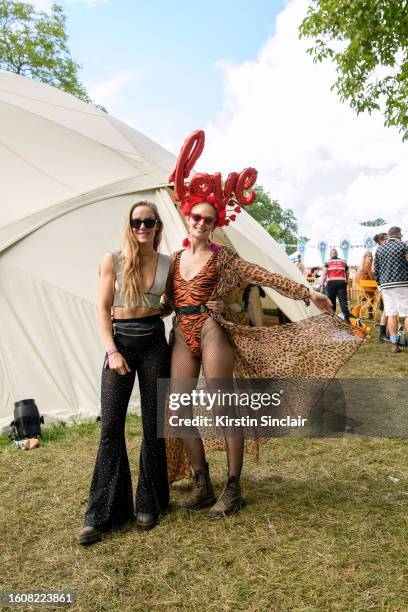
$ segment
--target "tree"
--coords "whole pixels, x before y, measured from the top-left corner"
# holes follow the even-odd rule
[[[365,221],[358,223],[362,226],[369,227],[376,227],[384,225],[387,223],[383,218],[377,218],[377,219]]]
[[[92,102],[85,88],[79,79],[78,74],[80,67],[71,57],[68,45],[68,36],[65,29],[66,19],[61,6],[54,4],[48,13],[36,11],[32,5],[25,2],[5,0],[0,0],[0,68],[47,83],[75,96],[88,103]]]
[[[245,207],[246,211],[267,230],[270,235],[278,241],[284,241],[286,244],[297,245],[297,235],[298,227],[296,217],[291,209],[283,209],[277,200],[272,200],[269,193],[265,192],[262,186],[259,185],[254,188],[258,196],[253,204]],[[286,250],[290,253],[294,252],[296,247],[291,247]]]
[[[342,102],[348,101],[353,109],[360,113],[366,111],[382,110],[386,126],[396,126],[402,134],[404,140],[408,139],[408,9],[407,0],[311,0],[306,17],[301,24],[299,29],[301,37],[315,38],[314,46],[308,49],[316,63],[328,58],[332,59],[337,67],[337,79],[332,88],[337,91]]]

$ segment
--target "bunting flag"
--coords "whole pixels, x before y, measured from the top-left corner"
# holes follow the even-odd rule
[[[341,250],[343,258],[347,261],[348,259],[350,249],[365,249],[371,251],[376,247],[372,236],[366,235],[363,244],[351,244],[350,239],[346,236],[341,238],[338,245],[336,243],[330,246],[339,250]],[[304,259],[307,244],[300,240],[295,244],[290,244],[283,241],[278,241],[278,244],[285,253],[287,249],[295,249],[302,255],[302,262]],[[313,249],[317,248],[321,256],[323,263],[325,263],[329,246],[327,242],[323,239],[317,243],[310,242],[309,246]]]
[[[364,247],[371,253],[375,246],[375,243],[373,237],[370,235],[366,235],[364,241]]]
[[[340,241],[340,248],[341,250],[343,255],[343,259],[347,262],[349,253],[350,245],[351,247],[350,241],[348,237],[343,237]]]
[[[327,242],[325,240],[321,240],[318,244],[318,249],[320,253],[321,259],[323,266],[326,262],[326,254],[328,246]]]
[[[306,246],[304,240],[300,239],[299,238],[297,245],[297,249],[301,256],[301,260],[304,261],[304,258]]]

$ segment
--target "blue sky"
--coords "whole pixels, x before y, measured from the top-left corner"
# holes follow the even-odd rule
[[[153,138],[159,138],[161,142],[179,142],[180,135],[204,125],[221,111],[223,102],[223,76],[218,64],[223,61],[236,64],[255,57],[261,45],[269,35],[273,34],[276,15],[284,4],[282,0],[257,0],[253,3],[243,0],[195,2],[157,0],[153,2],[124,0],[113,0],[107,3],[64,2],[71,51],[74,59],[84,66],[80,76],[87,87],[112,113]],[[105,96],[104,84],[109,85],[116,75],[117,90]]]
[[[384,217],[390,224],[408,228],[408,198],[406,188],[408,168],[408,148],[396,130],[384,127],[381,113],[357,115],[330,89],[336,78],[335,67],[330,61],[315,65],[306,51],[311,42],[299,39],[298,29],[311,0],[226,0],[189,3],[185,0],[156,0],[152,2],[133,0],[61,0],[66,14],[70,49],[75,60],[83,65],[80,77],[94,100],[106,106],[110,113],[176,153],[189,133],[198,128],[206,129],[206,148],[195,168],[202,171],[228,173],[251,165],[258,169],[258,181],[283,207],[292,209],[298,219],[301,233],[336,244],[363,220]],[[38,7],[47,8],[52,0],[33,0]]]

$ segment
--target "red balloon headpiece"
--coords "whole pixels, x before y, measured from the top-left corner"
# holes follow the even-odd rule
[[[236,218],[236,213],[240,213],[241,207],[254,203],[257,193],[253,190],[247,194],[243,193],[255,185],[257,177],[257,171],[253,168],[246,168],[241,173],[231,172],[223,185],[221,173],[217,172],[211,175],[204,173],[196,173],[190,181],[189,185],[185,185],[184,181],[188,178],[193,167],[203,151],[205,140],[204,130],[197,130],[187,138],[181,150],[174,170],[169,178],[169,183],[174,183],[174,199],[180,202],[182,211],[185,216],[190,215],[191,210],[197,203],[209,202],[217,211],[216,224],[220,227],[227,225]]]

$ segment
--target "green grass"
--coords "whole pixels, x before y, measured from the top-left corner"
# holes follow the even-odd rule
[[[404,378],[408,377],[408,347],[403,347],[400,353],[396,354],[391,354],[391,346],[389,343],[385,344],[378,341],[378,328],[371,328],[372,337],[365,341],[350,361],[344,365],[339,372],[337,377],[348,378]]]
[[[260,463],[245,462],[242,483],[247,505],[238,515],[219,522],[208,522],[205,511],[191,513],[174,508],[151,533],[139,533],[132,524],[106,536],[103,542],[85,549],[76,545],[77,532],[81,526],[98,443],[99,423],[75,424],[71,427],[60,425],[45,430],[42,447],[27,453],[13,448],[4,438],[0,438],[0,533],[1,551],[0,590],[73,590],[77,596],[76,610],[109,611],[184,610],[193,611],[323,611],[408,610],[408,595],[406,582],[408,486],[407,444],[404,440],[349,438],[319,440],[303,439],[276,439],[262,446]],[[408,351],[392,356],[388,347],[374,338],[364,345],[343,369],[340,376],[403,377],[407,374]],[[136,475],[141,435],[140,419],[131,415],[127,422],[127,441],[132,473]],[[225,474],[225,455],[216,452],[208,455],[217,492],[221,489]],[[173,487],[172,495],[175,502],[186,493],[179,487]],[[399,479],[395,484],[389,475]]]

